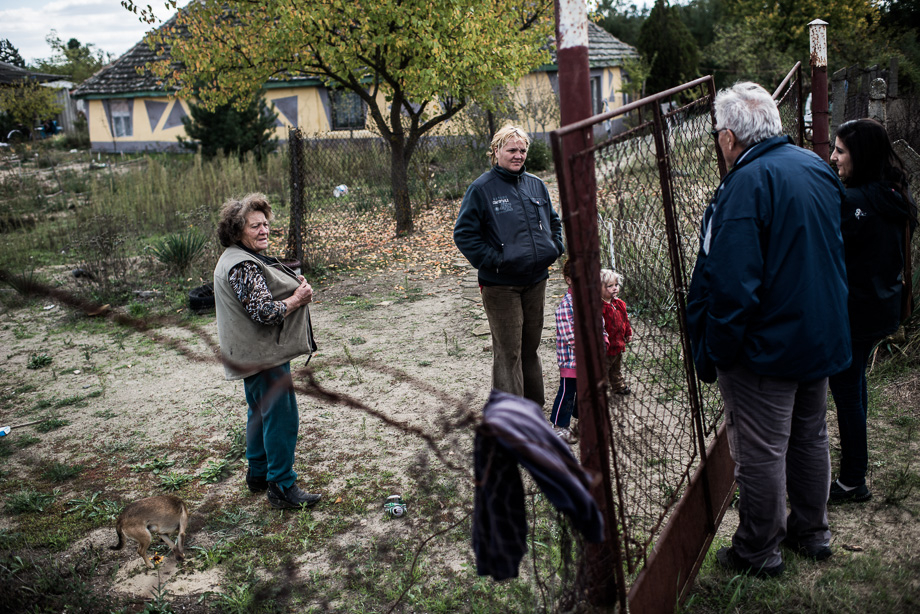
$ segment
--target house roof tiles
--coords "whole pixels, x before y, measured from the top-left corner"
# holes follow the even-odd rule
[[[66,76],[48,74],[31,71],[5,62],[0,62],[0,84],[8,84],[17,83],[24,80],[29,79],[39,82],[46,82],[66,79]]]
[[[163,46],[154,51],[143,39],[115,61],[101,69],[77,87],[73,94],[74,98],[97,97],[104,95],[119,95],[141,93],[161,92],[165,96],[169,91],[159,79],[143,67],[148,63],[168,57],[169,45]],[[176,14],[159,27],[175,26]]]

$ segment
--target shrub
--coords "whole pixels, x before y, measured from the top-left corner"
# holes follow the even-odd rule
[[[168,236],[153,247],[152,251],[157,259],[171,270],[181,275],[185,273],[206,248],[208,239],[196,229],[191,228],[181,233],[175,233]]]
[[[527,153],[526,164],[527,171],[546,171],[552,167],[552,156],[549,146],[543,141],[539,139],[535,139],[531,143]]]

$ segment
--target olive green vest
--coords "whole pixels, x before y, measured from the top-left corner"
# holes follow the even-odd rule
[[[316,346],[313,338],[309,307],[305,305],[288,314],[281,325],[265,325],[252,320],[230,284],[229,279],[230,270],[240,262],[249,261],[259,265],[273,299],[279,301],[290,297],[301,283],[288,273],[265,263],[238,247],[232,246],[226,249],[217,263],[214,274],[214,288],[219,344],[227,380],[241,379],[275,366],[281,365],[300,355],[314,353]]]

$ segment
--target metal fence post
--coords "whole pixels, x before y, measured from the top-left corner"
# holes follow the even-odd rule
[[[291,206],[289,229],[285,257],[289,260],[299,260],[303,269],[308,268],[307,264],[304,260],[303,229],[305,217],[304,192],[304,180],[305,168],[303,135],[299,128],[290,128],[288,138],[289,146],[290,174]]]
[[[812,68],[812,107],[813,129],[813,151],[829,163],[829,134],[828,111],[827,62],[827,35],[826,30],[827,22],[817,19],[809,23],[810,41],[810,64]]]
[[[580,568],[588,600],[595,605],[614,605],[618,597],[623,611],[626,606],[619,552],[610,468],[611,437],[605,385],[605,350],[599,325],[600,303],[600,249],[598,235],[594,155],[580,156],[573,161],[572,168],[559,169],[570,165],[565,152],[580,151],[593,145],[592,128],[572,132],[560,141],[553,139],[554,153],[559,153],[557,173],[570,173],[578,178],[577,182],[559,183],[570,260],[573,264],[576,361],[578,365],[577,389],[581,427],[581,448],[583,465],[589,472],[599,476],[591,490],[605,521],[605,541],[599,544],[586,544]],[[592,116],[588,55],[587,10],[583,0],[556,0],[556,29],[561,121],[564,126]]]
[[[877,78],[872,80],[869,86],[869,96],[868,117],[874,119],[887,127],[886,103],[887,85],[885,80],[881,78]]]

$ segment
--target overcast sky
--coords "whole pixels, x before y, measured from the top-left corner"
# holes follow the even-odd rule
[[[9,39],[27,63],[32,63],[41,58],[49,58],[53,52],[44,39],[53,29],[64,43],[73,37],[84,44],[92,43],[100,50],[112,53],[117,57],[124,53],[140,40],[151,27],[139,21],[137,16],[123,8],[118,0],[0,0],[0,39]],[[141,6],[151,5],[160,19],[167,19],[172,13],[166,9],[163,0],[141,0]],[[188,0],[180,0],[179,7],[187,4]]]

